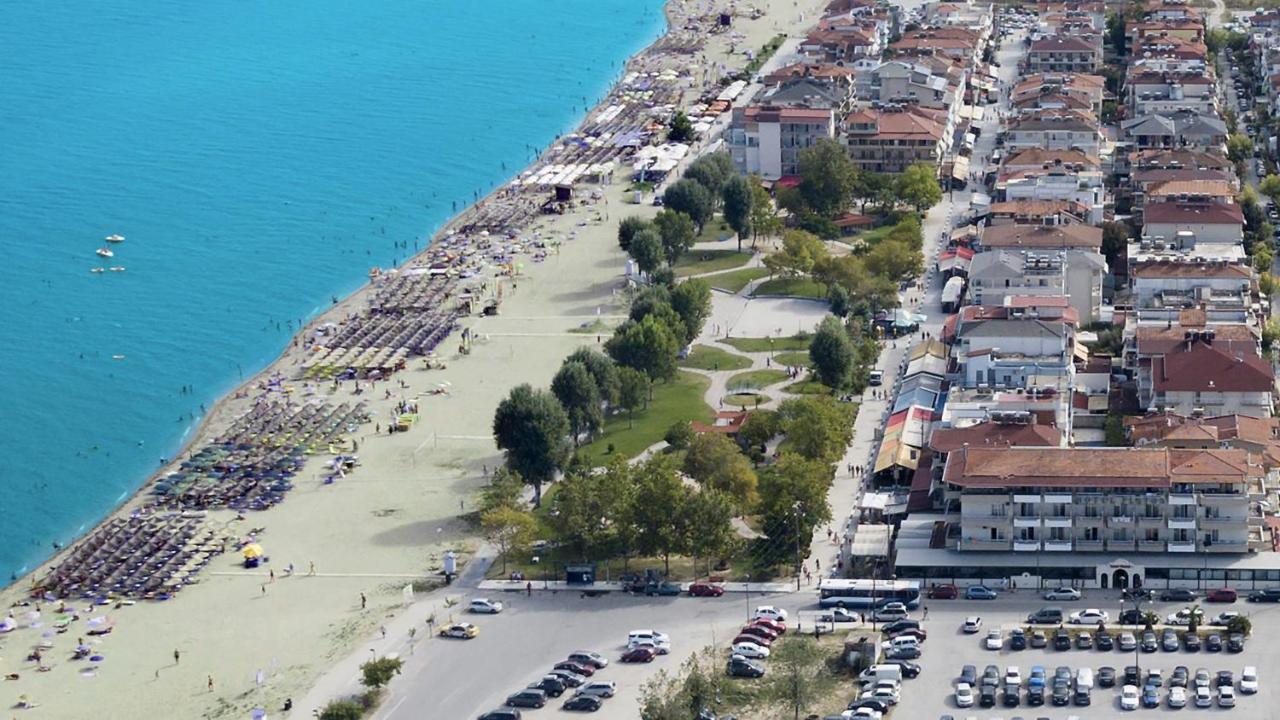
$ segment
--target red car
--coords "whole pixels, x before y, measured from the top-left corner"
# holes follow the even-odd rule
[[[773,640],[771,637],[745,634],[740,634],[733,640],[731,644],[748,643],[752,643],[766,647],[771,647]]]
[[[699,582],[695,582],[690,585],[688,591],[691,596],[704,597],[718,597],[723,595],[725,591],[722,586],[709,583]]]
[[[779,635],[767,627],[759,625],[749,625],[740,630],[740,635],[750,635],[767,638],[771,641],[777,639]]]
[[[570,661],[563,661],[554,665],[553,669],[560,670],[565,670],[576,673],[585,677],[591,677],[597,669],[595,667]]]
[[[1209,591],[1205,598],[1206,602],[1225,603],[1233,603],[1237,601],[1238,597],[1237,590],[1230,588],[1221,588]]]
[[[621,657],[621,661],[625,663],[651,662],[655,656],[655,652],[651,649],[647,647],[637,647],[626,651]]]
[[[958,588],[952,584],[939,584],[930,586],[927,595],[929,599],[955,599],[959,596]]]
[[[778,621],[765,618],[756,618],[749,623],[749,626],[757,626],[767,628],[776,635],[784,635],[787,629],[785,623]]]

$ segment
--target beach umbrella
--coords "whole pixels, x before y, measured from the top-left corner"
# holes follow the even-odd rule
[[[242,551],[243,556],[248,559],[260,557],[265,554],[263,548],[258,543],[250,543],[243,548]]]

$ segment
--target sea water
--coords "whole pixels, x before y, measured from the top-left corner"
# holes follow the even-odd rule
[[[656,38],[665,27],[661,0],[205,0],[73,0],[57,3],[25,1],[0,4],[0,299],[6,311],[0,325],[0,586],[32,567],[106,515],[179,449],[207,406],[276,357],[302,322],[361,285],[371,267],[395,264],[422,247],[447,218],[519,171],[558,134],[568,131],[620,75],[626,58]],[[109,261],[94,256],[106,234],[126,235]],[[91,273],[93,267],[125,266],[124,272]]]

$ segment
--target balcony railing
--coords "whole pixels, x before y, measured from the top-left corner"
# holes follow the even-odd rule
[[[1166,544],[1164,541],[1156,540],[1139,540],[1137,544],[1138,551],[1147,552],[1164,552],[1166,549]]]
[[[1024,516],[1018,515],[1013,518],[1014,527],[1021,528],[1032,528],[1039,527],[1041,523],[1040,517],[1030,516]]]
[[[1107,524],[1110,526],[1132,526],[1135,522],[1134,517],[1129,514],[1113,514],[1107,518]]]
[[[1043,521],[1045,527],[1050,528],[1070,528],[1073,524],[1073,519],[1068,516],[1055,516],[1053,517],[1046,517]]]
[[[1248,543],[1245,541],[1223,541],[1219,540],[1208,544],[1202,544],[1201,551],[1211,553],[1242,553],[1248,551]]]
[[[1172,530],[1184,529],[1187,530],[1196,530],[1196,519],[1193,517],[1186,518],[1172,517],[1167,520],[1167,527]]]
[[[1008,551],[1011,542],[1007,539],[998,539],[994,540],[987,538],[982,539],[974,538],[961,538],[958,545],[958,549],[963,550],[987,550]]]
[[[1201,526],[1219,528],[1235,526],[1245,526],[1248,522],[1247,518],[1230,516],[1204,516],[1199,519]]]
[[[1013,549],[1016,552],[1032,552],[1040,550],[1040,545],[1038,541],[1014,540]]]
[[[1095,540],[1075,539],[1075,547],[1077,551],[1085,552],[1094,551],[1102,551],[1104,548],[1104,541],[1100,540]]]
[[[1073,550],[1073,543],[1069,540],[1046,540],[1044,544],[1044,548],[1046,551],[1057,552],[1068,552]]]
[[[1194,553],[1196,550],[1196,543],[1193,541],[1172,541],[1168,543],[1168,552],[1173,553]]]
[[[1106,542],[1106,547],[1107,551],[1134,551],[1136,546],[1134,539],[1122,540],[1108,539]]]

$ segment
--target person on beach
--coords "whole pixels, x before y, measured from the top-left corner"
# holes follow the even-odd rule
[[[210,694],[214,691],[214,681],[212,675],[208,675],[207,682],[207,690]]]
[[[316,576],[316,570],[314,561],[309,562],[309,567],[308,576]]]
[[[175,665],[178,665],[180,662],[180,652],[178,649],[174,649],[173,656]]]
[[[367,598],[365,593],[361,592],[359,596],[360,596],[360,604],[362,610],[366,609],[367,605]]]

